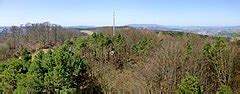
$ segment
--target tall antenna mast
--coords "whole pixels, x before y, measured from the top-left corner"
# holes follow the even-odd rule
[[[113,36],[115,36],[115,10],[113,13],[113,29],[112,27],[113,31]]]

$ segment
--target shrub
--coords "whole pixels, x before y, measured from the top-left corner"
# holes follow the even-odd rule
[[[172,31],[164,31],[161,33],[165,35],[176,36],[181,36],[189,34],[189,33],[182,32]]]
[[[202,90],[200,85],[199,80],[198,78],[194,76],[189,75],[187,76],[185,77],[187,78],[182,79],[179,85],[178,86],[178,91],[176,91],[180,94],[202,94]]]
[[[233,62],[234,54],[232,49],[227,44],[224,38],[219,37],[214,39],[216,39],[216,41],[211,44],[207,44],[204,46],[203,55],[204,63],[201,64],[205,64],[205,65],[202,70],[206,73],[204,73],[205,79],[203,80],[209,80],[207,81],[202,81],[207,83],[203,83],[205,87],[203,88],[208,92],[215,90],[217,90],[216,86],[217,87],[222,84],[230,84],[231,82],[232,73],[233,69]],[[211,88],[207,88],[208,86],[212,86]]]
[[[125,49],[126,47],[126,43],[124,37],[122,35],[118,34],[118,35],[113,37],[113,43],[116,49],[116,50],[120,50],[120,51]]]
[[[218,90],[217,94],[233,94],[231,87],[226,85],[221,85]]]
[[[2,59],[6,59],[8,54],[10,50],[9,46],[5,43],[0,43],[0,61]]]
[[[69,88],[71,89],[66,89],[60,90],[60,94],[76,94],[77,92],[76,88]]]
[[[72,44],[68,42],[66,42],[66,43],[58,48],[54,49],[54,51],[45,52],[41,51],[37,53],[33,59],[32,58],[29,52],[25,49],[21,54],[20,58],[12,60],[9,65],[4,71],[4,76],[3,80],[4,82],[4,86],[3,86],[5,90],[14,91],[14,93],[19,94],[29,92],[38,92],[40,93],[44,91],[51,92],[55,92],[55,90],[66,90],[68,91],[72,89],[70,88],[76,88],[78,92],[80,91],[84,91],[90,87],[87,86],[95,83],[92,83],[92,79],[88,74],[88,66],[86,62],[79,56],[74,53],[71,49]],[[80,88],[80,87],[84,87],[85,88]]]
[[[150,48],[152,45],[152,39],[147,37],[145,37],[141,38],[136,44],[133,44],[132,48],[133,52],[139,55],[141,54],[145,54],[148,49],[150,49]]]

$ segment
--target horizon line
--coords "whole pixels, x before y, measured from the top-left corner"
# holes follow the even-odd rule
[[[240,26],[240,24],[238,25],[168,25],[152,23],[148,24],[150,23],[129,23],[131,24],[117,25],[117,24],[114,26],[122,26],[137,25],[155,25],[162,26],[177,27],[227,27]],[[24,24],[20,24],[16,25],[15,24],[11,25],[0,25],[0,27],[4,27],[19,26],[24,25],[29,23],[32,24],[43,23],[48,22],[51,24],[54,24],[59,25],[63,27],[68,27],[81,26],[96,27],[102,27],[113,26],[111,25],[81,25],[83,24],[77,25],[63,25],[55,23],[49,22],[49,21],[45,21],[43,22],[28,22]]]

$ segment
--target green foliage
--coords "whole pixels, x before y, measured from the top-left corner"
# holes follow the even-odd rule
[[[221,85],[218,90],[217,94],[233,94],[232,90],[230,86],[222,85]]]
[[[224,39],[224,38],[219,37],[215,39],[217,40],[212,44],[206,44],[204,47],[203,53],[204,55],[205,62],[208,63],[211,68],[210,70],[212,70],[215,75],[212,75],[217,77],[219,85],[220,84],[229,84],[230,81],[228,80],[224,80],[229,78],[230,71],[228,72],[226,68],[229,67],[231,70],[232,63],[234,63],[230,61],[226,59],[229,59],[224,57],[227,55],[228,51],[225,40]],[[226,62],[227,61],[229,62]]]
[[[76,39],[76,41],[74,43],[75,48],[79,51],[81,52],[79,53],[90,53],[94,55],[96,57],[100,57],[102,55],[103,51],[103,49],[107,47],[108,48],[112,42],[111,38],[108,37],[103,35],[104,34],[99,33],[101,34],[97,33],[94,33],[90,36],[86,37],[82,38],[82,37]],[[87,50],[89,52],[86,52],[86,48]]]
[[[85,58],[92,61],[92,60],[96,60],[97,62],[101,61],[103,62],[107,62],[110,60],[115,60],[111,63],[118,69],[122,68],[123,66],[123,61],[125,64],[126,60],[126,44],[125,39],[121,34],[117,34],[117,35],[112,37],[106,36],[100,33],[93,33],[92,35],[84,38],[80,38],[76,39],[76,43],[75,41],[74,44],[75,48],[77,48],[77,52],[79,52]]]
[[[20,58],[25,61],[29,61],[31,58],[31,54],[27,49],[23,49],[20,55]]]
[[[77,92],[76,88],[71,88],[69,89],[64,89],[60,91],[60,94],[76,94]]]
[[[10,48],[8,44],[4,43],[0,43],[0,62],[1,64],[1,59],[6,59],[9,54],[10,50]]]
[[[123,36],[120,34],[119,34],[113,37],[113,44],[117,51],[118,50],[121,51],[119,50],[124,50],[126,46],[125,40]]]
[[[186,44],[187,53],[189,56],[192,52],[192,45],[191,41],[188,41]]]
[[[199,82],[199,79],[198,78],[194,76],[189,75],[187,76],[185,77],[187,78],[182,79],[179,85],[178,86],[178,94],[202,94],[202,90],[201,86]]]
[[[3,83],[2,85],[3,81],[3,71],[7,69],[7,64],[3,63],[0,63],[0,87],[1,85],[0,90],[0,94],[1,94],[2,87]]]
[[[32,60],[32,58],[30,54],[27,50],[23,50],[19,59],[13,59],[10,63],[10,64],[3,73],[4,77],[3,79],[4,83],[4,86],[5,90],[11,90],[15,92],[13,93],[20,94],[24,94],[28,92],[41,92],[46,91],[51,92],[55,92],[56,89],[63,90],[67,90],[71,88],[75,88],[79,91],[82,84],[84,82],[87,80],[91,80],[88,76],[88,66],[84,60],[78,55],[75,54],[72,50],[72,45],[74,45],[70,42],[68,41],[58,48],[54,49],[54,51],[49,50],[48,52],[39,51],[35,56]]]
[[[7,64],[3,63],[0,62],[0,94],[2,94],[3,90],[2,92],[3,88],[2,86],[3,86],[2,82],[3,84],[3,71],[7,68]]]
[[[27,70],[26,66],[23,65],[26,65],[22,63],[25,63],[20,60],[14,59],[13,59],[9,65],[7,69],[4,70],[3,75],[3,88],[6,90],[10,90],[10,91],[15,89],[17,86],[17,79],[21,78],[22,75],[20,74],[24,74],[27,73],[28,70]]]
[[[100,86],[93,81],[93,75],[96,76],[99,82],[109,88],[115,88],[114,84],[119,83],[118,79],[113,79],[114,77],[125,77],[125,74],[130,72],[133,73],[138,72],[143,69],[143,74],[139,77],[146,77],[146,82],[155,81],[155,76],[151,76],[157,74],[157,77],[165,77],[158,79],[156,83],[160,83],[162,85],[156,84],[156,88],[166,87],[165,92],[174,89],[178,89],[177,92],[181,94],[202,94],[202,90],[199,79],[197,77],[189,75],[179,83],[179,78],[187,72],[196,73],[191,71],[192,68],[216,68],[214,67],[206,67],[209,62],[209,64],[216,66],[217,71],[224,70],[218,67],[225,64],[220,63],[226,49],[226,44],[224,40],[220,38],[212,44],[205,44],[203,52],[204,50],[203,58],[195,54],[202,51],[193,51],[192,45],[197,46],[192,43],[196,41],[189,41],[185,44],[179,41],[180,46],[170,45],[165,46],[164,44],[171,42],[172,40],[162,44],[163,50],[156,49],[152,40],[156,38],[147,37],[142,37],[139,41],[134,44],[126,44],[131,43],[134,39],[126,42],[125,37],[120,34],[112,37],[106,36],[100,33],[94,33],[90,36],[84,37],[80,37],[73,41],[65,41],[63,45],[53,49],[49,49],[47,52],[41,51],[36,52],[36,55],[31,55],[25,48],[22,52],[20,58],[16,58],[11,60],[8,65],[0,65],[3,76],[3,89],[17,94],[22,93],[27,93],[38,92],[36,93],[48,92],[52,93],[57,92],[64,94],[84,92],[87,91],[100,92],[103,87]],[[191,63],[198,60],[207,60],[203,62],[205,66],[199,66]],[[184,33],[169,32],[170,36],[182,36]],[[90,61],[93,74],[89,75],[89,68],[86,61]],[[220,87],[219,92],[224,92],[229,89],[223,86],[224,87]],[[151,63],[144,65],[139,65],[143,62],[149,62],[147,61],[153,62],[154,65],[149,66]],[[181,62],[189,62],[189,68],[182,68],[182,66],[186,66]],[[129,72],[121,71],[115,71],[117,69],[129,69]],[[172,80],[180,85],[173,84],[173,86],[169,86]],[[149,55],[147,60],[141,58],[147,55]],[[171,61],[171,56],[180,56],[175,58]],[[131,79],[126,85],[135,80],[135,78]],[[207,69],[206,74],[213,75]],[[127,74],[126,77],[131,77],[132,75]],[[174,47],[170,49],[164,49],[168,47]],[[136,69],[136,71],[132,71],[131,68]],[[174,37],[166,37],[171,38],[175,41]],[[155,88],[155,83],[151,86]],[[128,46],[132,49],[127,50]],[[193,57],[192,55],[196,55],[197,58]],[[132,51],[134,53],[126,52],[128,51]],[[203,83],[209,81],[200,81]],[[180,50],[175,51],[178,47]],[[178,64],[182,64],[179,68]],[[149,73],[156,71],[156,73]],[[204,75],[207,79],[209,77]],[[109,80],[116,80],[113,82]],[[113,64],[113,66],[107,64]],[[137,67],[134,67],[136,63]],[[112,68],[116,66],[116,69]],[[204,76],[198,76],[202,78]],[[168,71],[173,69],[173,71]],[[168,79],[173,77],[173,79]],[[178,55],[171,55],[176,54]]]
[[[75,44],[75,45],[78,50],[82,50],[80,49],[88,46],[88,40],[85,38],[79,37],[81,38],[77,38]]]
[[[234,58],[230,48],[227,44],[225,39],[220,37],[215,38],[215,40],[216,41],[210,44],[206,44],[204,47],[203,54],[203,59],[202,68],[204,76],[206,77],[203,82],[205,82],[204,85],[207,86],[203,89],[210,90],[217,90],[216,86],[217,87],[222,84],[227,85],[231,84],[231,80],[233,68],[233,59],[230,58]],[[210,88],[207,87],[211,85],[213,86]]]
[[[3,61],[3,62],[0,62],[0,76],[2,73],[8,66],[6,63],[2,63],[4,62],[6,61]]]
[[[192,59],[189,59],[192,57],[192,53],[193,49],[192,50],[192,45],[191,41],[188,41],[186,44],[186,50],[184,62],[190,62],[188,61]]]
[[[5,43],[0,43],[0,53],[3,54],[10,50],[8,45]]]
[[[182,36],[186,34],[187,34],[189,33],[182,32],[170,31],[164,31],[161,33],[165,35],[176,36]]]
[[[152,39],[148,37],[144,37],[142,38],[135,44],[133,44],[132,49],[134,53],[139,54],[145,54],[147,50],[149,50],[151,48],[152,44]]]
[[[119,34],[115,36],[112,38],[102,35],[104,34],[93,33],[90,37],[84,38],[78,38],[75,43],[76,47],[79,49],[86,47],[87,47],[93,50],[97,50],[103,47],[109,47],[112,43],[116,49],[122,49],[126,46],[125,41],[123,36]]]
[[[12,93],[15,94],[28,94],[31,93],[27,91],[30,91],[26,88],[22,86],[18,86],[14,92]]]
[[[90,41],[88,41],[90,46],[93,45],[96,47],[99,47],[97,48],[104,46],[109,45],[111,42],[110,38],[105,36],[104,35],[100,33],[101,34],[95,33],[93,33],[91,37],[90,36],[88,40]]]
[[[204,49],[203,53],[204,51],[204,56],[208,58],[210,60],[214,60],[212,61],[216,60],[219,60],[221,58],[220,55],[225,49],[226,47],[226,43],[223,38],[221,38],[219,37],[215,43],[211,44],[206,44],[204,47]]]

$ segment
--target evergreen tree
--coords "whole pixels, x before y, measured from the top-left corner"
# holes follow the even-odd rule
[[[199,79],[198,78],[194,76],[189,75],[187,76],[185,77],[187,78],[182,79],[179,85],[178,86],[178,94],[202,94],[202,91],[201,86],[199,82]]]

